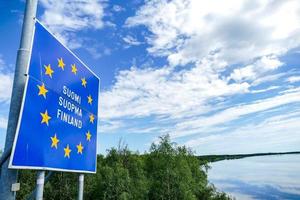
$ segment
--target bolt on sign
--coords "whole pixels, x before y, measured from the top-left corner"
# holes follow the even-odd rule
[[[12,155],[10,159],[9,168],[22,169],[31,169],[94,173],[96,172],[97,132],[98,100],[98,95],[100,80],[80,59],[61,43],[37,20],[35,26],[31,55],[28,67],[26,84],[15,138],[13,146]]]

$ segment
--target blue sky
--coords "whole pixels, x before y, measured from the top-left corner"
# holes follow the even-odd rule
[[[300,71],[299,67],[300,39],[300,4],[298,0],[282,1],[266,0],[262,1],[248,0],[241,1],[229,0],[220,2],[216,0],[209,1],[193,0],[114,1],[84,0],[79,2],[70,1],[39,0],[37,17],[54,34],[89,66],[101,79],[101,86],[99,107],[98,152],[104,154],[106,149],[118,145],[121,138],[132,150],[143,152],[162,134],[169,134],[175,142],[192,148],[198,154],[249,153],[299,150],[300,138]],[[14,66],[19,42],[25,1],[1,1],[0,6],[0,83],[0,149],[4,145]]]

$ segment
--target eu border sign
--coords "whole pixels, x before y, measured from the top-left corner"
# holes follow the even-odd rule
[[[24,92],[22,106],[10,161],[9,168],[50,170],[93,173],[96,172],[96,154],[98,102],[99,78],[69,50],[64,46],[42,25],[37,20],[36,22],[30,62],[28,67],[27,80]]]

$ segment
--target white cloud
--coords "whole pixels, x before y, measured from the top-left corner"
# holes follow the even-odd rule
[[[298,109],[298,111],[281,115],[275,116],[264,120],[258,123],[250,124],[244,126],[240,126],[237,130],[224,133],[221,135],[212,135],[204,137],[200,137],[196,139],[190,140],[185,144],[190,147],[196,148],[198,153],[203,154],[210,154],[239,153],[252,153],[261,152],[284,151],[294,151],[298,150],[298,143],[300,142],[300,138],[298,136],[298,131],[300,127],[299,121],[300,117],[300,113]]]
[[[94,59],[98,59],[104,56],[106,56],[110,55],[112,51],[111,49],[106,47],[102,45],[100,45],[96,43],[95,43],[92,45],[87,46],[86,45],[85,50],[89,52]],[[101,50],[101,51],[99,50],[100,48]]]
[[[264,89],[256,90],[251,90],[250,92],[254,94],[257,93],[262,93],[273,90],[278,89],[281,87],[279,86],[271,86],[269,87]]]
[[[0,88],[0,102],[9,103],[10,98],[11,96],[13,81],[13,74],[9,71],[11,70],[7,70],[7,65],[2,58],[2,55],[0,55],[0,83],[1,81]]]
[[[296,1],[288,1],[277,3],[270,1],[240,1],[230,0],[225,2],[215,1],[182,0],[164,1],[155,1],[147,1],[137,12],[135,16],[127,19],[126,26],[131,27],[142,25],[146,26],[151,33],[148,38],[148,42],[151,46],[148,50],[152,55],[166,56],[171,67],[166,66],[158,70],[154,69],[140,70],[135,69],[125,72],[117,77],[116,85],[109,92],[104,94],[104,97],[116,97],[114,103],[110,102],[108,107],[112,109],[111,116],[125,116],[130,115],[135,116],[164,115],[175,117],[193,113],[191,117],[206,113],[212,109],[211,100],[218,100],[238,94],[249,92],[249,87],[254,86],[266,81],[271,81],[278,78],[280,74],[269,74],[284,65],[278,58],[290,49],[299,45],[300,41],[297,35],[300,24],[299,18],[297,10],[300,6]],[[171,70],[173,65],[184,65],[192,62],[189,70],[181,69],[175,72]],[[276,18],[290,19],[291,23],[283,24],[281,20],[271,20]],[[127,87],[125,79],[132,81],[134,86]],[[233,71],[227,75],[221,74],[229,69]],[[232,64],[239,64],[239,67],[232,68]],[[118,106],[123,110],[117,114]],[[159,71],[167,73],[158,74]],[[286,30],[281,31],[282,27]]]
[[[127,19],[126,24],[127,29],[143,24],[151,34],[146,36],[146,40],[149,44],[148,52],[154,56],[166,57],[169,63],[162,67],[148,66],[141,69],[134,67],[128,70],[120,71],[115,78],[115,84],[106,91],[102,92],[100,108],[102,115],[100,115],[102,121],[108,121],[127,122],[126,120],[154,118],[155,122],[148,126],[136,128],[126,124],[125,130],[138,130],[135,132],[151,132],[170,133],[173,138],[183,137],[195,134],[201,135],[201,139],[186,143],[197,148],[198,143],[209,145],[208,141],[221,141],[223,136],[217,137],[214,133],[227,131],[234,128],[230,123],[240,119],[246,119],[249,115],[265,113],[274,108],[300,102],[300,93],[299,88],[289,88],[281,85],[276,80],[289,75],[289,72],[279,72],[279,67],[287,67],[280,58],[288,51],[300,45],[299,31],[300,23],[298,11],[300,4],[296,0],[286,1],[247,1],[229,0],[225,2],[214,0],[210,1],[190,0],[178,0],[164,1],[155,0],[149,1],[137,11],[136,15]],[[235,137],[226,138],[228,149]],[[277,95],[266,91],[278,89]],[[115,128],[124,128],[124,126],[111,125]],[[126,38],[127,42],[133,42],[133,38]],[[290,19],[286,24],[280,19]],[[250,90],[257,86],[262,89]],[[281,139],[289,136],[282,136]],[[289,129],[293,131],[297,129]]]
[[[101,123],[99,123],[99,130],[103,133],[108,133],[121,128],[125,126],[124,125],[123,121],[119,121],[116,120],[112,121],[101,121]]]
[[[287,80],[288,82],[292,83],[299,82],[300,80],[300,76],[290,76],[292,77],[288,77]]]
[[[128,35],[124,37],[123,40],[123,41],[132,46],[137,46],[141,44],[141,42],[140,42],[135,38],[129,35]]]
[[[113,11],[118,12],[126,11],[125,10],[125,8],[124,8],[119,5],[115,5],[112,7]]]
[[[227,80],[223,80],[216,74],[210,73],[210,65],[215,63],[207,63],[199,65],[191,70],[175,71],[171,67],[166,67],[159,69],[148,68],[144,69],[139,69],[134,67],[129,70],[122,71],[117,75],[115,83],[111,90],[102,93],[100,107],[103,113],[101,117],[104,119],[109,119],[127,116],[136,117],[142,117],[154,115],[161,115],[176,118],[182,115],[196,111],[200,114],[212,109],[208,104],[208,101],[211,100],[235,94],[247,92],[249,87],[248,83],[236,83],[228,84]]]
[[[102,1],[96,0],[84,0],[78,1],[66,0],[62,1],[48,0],[41,0],[41,4],[45,10],[41,17],[43,23],[51,29],[54,33],[63,43],[68,45],[72,48],[78,48],[82,46],[82,42],[74,39],[75,38],[74,33],[82,30],[91,29],[101,29],[104,25],[103,19],[104,13],[104,9]]]
[[[173,137],[180,137],[188,135],[202,132],[206,129],[210,127],[219,126],[223,126],[228,122],[238,119],[246,115],[260,112],[264,111],[284,105],[297,102],[300,102],[300,88],[297,88],[295,91],[281,95],[276,96],[274,97],[256,101],[252,103],[247,102],[247,104],[241,105],[237,105],[227,109],[221,111],[211,116],[205,117],[199,117],[193,120],[191,120],[180,123],[177,124],[173,133],[171,133]]]
[[[7,118],[1,117],[0,115],[0,129],[6,129],[7,128],[7,124],[8,122]]]
[[[185,136],[201,132],[207,133],[219,130],[218,126],[252,113],[261,112],[276,107],[299,101],[300,101],[300,95],[299,88],[290,91],[286,91],[281,95],[251,102],[245,102],[244,105],[234,105],[233,103],[231,108],[225,109],[222,103],[226,97],[230,98],[233,95],[247,93],[259,93],[280,88],[277,86],[271,86],[265,89],[249,91],[249,86],[246,82],[229,84],[227,79],[222,79],[216,74],[210,73],[211,66],[212,62],[208,62],[188,70],[174,71],[172,67],[165,67],[158,69],[149,68],[141,69],[134,67],[129,70],[121,71],[116,78],[116,82],[111,90],[106,91],[101,94],[101,100],[100,108],[102,113],[100,116],[102,120],[111,121],[129,118],[140,118],[152,116],[157,117],[159,122],[153,127],[161,127],[165,119],[169,119],[172,125],[160,129],[160,132],[170,133],[173,138]],[[202,116],[218,110],[220,111],[211,116]],[[131,129],[127,125],[125,129]],[[216,100],[214,104],[209,103]],[[220,105],[217,104],[220,100]],[[149,130],[149,127],[144,128]]]
[[[247,65],[246,67],[234,69],[233,73],[230,75],[229,79],[232,79],[238,82],[245,80],[254,80],[261,77],[261,76],[270,71],[274,70],[283,65],[283,63],[273,56],[263,56],[262,58],[250,65]]]
[[[189,88],[198,85],[194,91],[201,91],[201,98],[195,98],[200,102],[207,96],[206,100],[210,98],[210,93],[216,94],[212,97],[220,97],[224,95],[221,91],[218,95],[218,88],[215,84],[219,86],[223,84],[221,88],[225,90],[230,87],[234,86],[228,82],[232,80],[240,84],[234,85],[239,88],[236,92],[232,92],[231,95],[241,92],[248,92],[249,85],[256,85],[260,82],[267,81],[266,78],[270,78],[270,72],[274,71],[284,64],[279,60],[279,56],[282,55],[292,48],[300,45],[300,40],[298,36],[300,28],[300,23],[298,11],[300,4],[295,0],[280,2],[275,2],[270,0],[260,1],[246,1],[229,0],[225,2],[216,1],[182,0],[162,1],[157,0],[153,1],[146,1],[145,5],[141,6],[133,17],[128,18],[126,22],[127,27],[132,27],[140,25],[146,26],[151,33],[148,38],[148,42],[152,46],[147,50],[154,55],[165,56],[167,57],[171,66],[178,65],[184,65],[193,61],[192,69],[188,72],[184,71],[173,76],[181,76],[185,78],[190,78],[182,92],[178,86],[176,91],[180,91],[183,96],[188,93]],[[235,67],[230,75],[226,77],[220,74],[232,65],[240,63],[241,67]],[[289,23],[283,23],[285,19],[289,19]],[[193,97],[190,97],[186,102],[190,102]],[[192,82],[198,79],[205,81]],[[213,84],[202,84],[207,81]],[[274,79],[277,74],[273,74]],[[211,79],[206,77],[215,77]],[[188,106],[191,109],[195,109]]]
[[[0,88],[0,102],[3,102],[8,103],[10,99],[11,95],[13,82],[13,78],[12,74],[5,74],[0,72],[0,83],[1,81]]]
[[[85,1],[87,0],[77,1],[69,1],[71,0],[64,1],[42,0],[40,1],[45,9],[45,11],[42,16],[43,22],[52,28],[52,29],[60,31],[60,32],[64,30],[75,31],[90,28],[94,29],[101,28],[103,25],[102,16],[103,18],[103,7],[99,0],[93,0]]]
[[[253,81],[251,85],[253,86],[257,86],[257,85],[267,82],[271,82],[272,84],[272,82],[277,80],[289,74],[289,72],[285,72],[283,73],[279,73],[268,75],[268,74],[264,76],[258,78]]]
[[[208,1],[194,0],[177,0],[167,1],[156,0],[154,1],[147,1],[145,5],[140,8],[134,17],[127,19],[127,26],[145,25],[152,33],[149,38],[149,42],[152,46],[148,49],[152,54],[167,56],[171,64],[185,64],[191,62],[196,62],[201,60],[208,55],[217,55],[219,59],[231,64],[251,61],[251,59],[268,55],[280,55],[286,52],[293,47],[299,46],[300,40],[298,36],[300,26],[299,13],[300,3],[296,0],[275,2],[270,0],[258,1],[251,1],[229,0],[221,2],[217,0]]]

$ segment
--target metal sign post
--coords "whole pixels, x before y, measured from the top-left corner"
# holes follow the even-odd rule
[[[78,200],[83,200],[83,196],[84,186],[84,174],[80,174],[79,177],[78,192]]]
[[[34,199],[39,200],[43,200],[43,192],[44,188],[45,176],[45,171],[38,171],[37,174],[37,180],[36,185],[37,183],[36,190],[36,198]]]
[[[23,95],[26,78],[24,74],[25,74],[27,68],[30,55],[30,50],[32,42],[32,37],[37,7],[38,0],[27,0],[26,5],[23,24],[22,31],[20,46],[18,51],[13,85],[10,107],[8,124],[4,152],[10,149],[13,144],[14,137],[15,135],[22,102],[21,101]],[[4,164],[1,171],[0,182],[0,200],[15,200],[15,192],[11,191],[12,184],[16,183],[17,179],[17,170],[8,169],[8,159]]]

